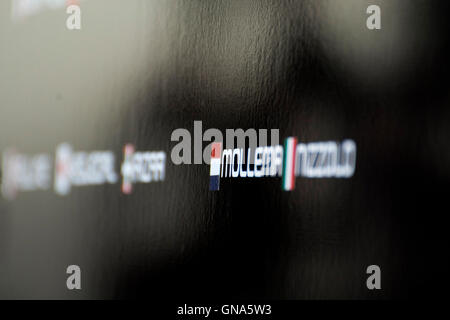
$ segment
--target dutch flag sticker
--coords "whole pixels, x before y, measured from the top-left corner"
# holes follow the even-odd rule
[[[220,181],[221,158],[221,155],[222,143],[218,142],[212,144],[211,151],[210,172],[210,185],[209,190],[212,191],[219,191]]]

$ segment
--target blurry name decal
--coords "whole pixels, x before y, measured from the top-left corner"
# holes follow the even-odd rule
[[[51,181],[51,160],[50,156],[46,154],[28,155],[18,153],[15,149],[8,149],[3,154],[1,175],[1,191],[4,198],[9,199],[14,199],[19,191],[26,191],[45,190],[49,189]]]
[[[72,185],[77,186],[98,185],[106,183],[114,184],[117,180],[117,175],[114,170],[114,155],[111,151],[73,152],[72,148],[69,144],[65,143],[58,146],[56,152],[54,189],[57,194],[61,195],[65,195],[69,193]]]
[[[165,166],[166,154],[162,151],[154,151],[136,152],[133,144],[126,144],[124,148],[124,160],[121,167],[121,171],[123,179],[122,186],[122,192],[129,195],[132,191],[132,185],[137,182],[142,183],[147,183],[159,181],[163,181],[165,176]]]

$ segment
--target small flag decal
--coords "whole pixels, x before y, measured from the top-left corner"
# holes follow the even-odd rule
[[[284,155],[283,164],[283,177],[282,182],[284,191],[288,191],[295,189],[295,153],[297,141],[297,138],[293,137],[288,137],[285,141]]]
[[[134,145],[130,144],[126,144],[124,147],[124,164],[123,169],[122,167],[123,173],[122,192],[125,194],[130,194],[132,191],[132,184],[130,180],[128,178],[128,171],[132,169],[131,168],[129,162],[131,158],[134,153],[135,149],[134,150]]]
[[[212,144],[211,151],[210,172],[210,185],[209,190],[212,191],[219,191],[220,181],[221,158],[221,155],[222,143],[218,142]]]

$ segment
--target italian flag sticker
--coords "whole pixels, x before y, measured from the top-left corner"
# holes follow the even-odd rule
[[[288,137],[285,141],[284,151],[283,164],[283,176],[282,183],[284,191],[289,191],[295,189],[295,154],[297,142],[297,137]]]

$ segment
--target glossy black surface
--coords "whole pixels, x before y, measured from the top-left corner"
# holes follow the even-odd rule
[[[0,3],[0,151],[12,146],[26,154],[53,153],[59,143],[68,142],[77,150],[111,150],[116,154],[116,171],[120,173],[123,144],[132,142],[138,150],[164,150],[168,156],[165,182],[135,185],[132,195],[122,195],[119,184],[74,188],[67,197],[59,197],[51,190],[20,193],[15,200],[0,199],[0,298],[132,298],[136,297],[309,299],[314,298],[433,298],[446,283],[445,272],[448,261],[446,210],[450,174],[449,127],[450,116],[447,8],[444,1],[239,1],[101,1],[87,0],[82,3],[82,31],[67,31],[65,9],[49,10],[19,22],[11,21],[9,0]],[[280,179],[244,179],[222,180],[220,192],[209,192],[209,165],[173,165],[170,158],[172,130],[185,127],[193,133],[193,120],[203,120],[203,128],[279,128],[281,140],[292,135],[305,142],[350,139],[357,143],[356,173],[351,179],[297,179],[295,191],[283,192]],[[365,25],[367,4],[378,3],[382,9],[382,30],[369,32]],[[377,263],[382,269],[382,291],[374,292],[366,289],[366,266]],[[82,291],[67,291],[65,268],[72,263],[82,267]]]

